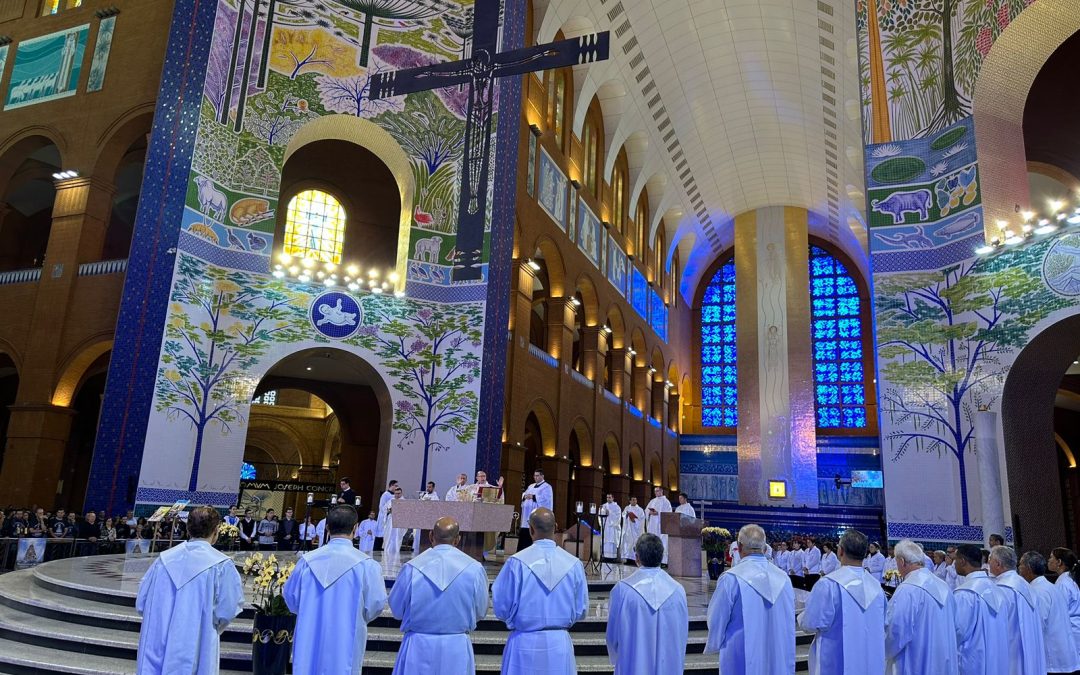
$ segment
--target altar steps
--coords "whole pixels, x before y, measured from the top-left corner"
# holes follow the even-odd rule
[[[104,583],[62,577],[45,564],[35,569],[0,575],[0,674],[63,673],[106,675],[130,675],[134,672],[140,620],[134,608],[135,588],[120,583],[111,587]],[[590,616],[576,625],[571,634],[580,673],[611,673],[605,641],[607,592],[591,592]],[[391,672],[402,637],[397,620],[387,611],[370,624],[364,673],[373,675]],[[223,674],[250,673],[252,616],[248,610],[223,633],[221,648]],[[502,650],[509,636],[504,624],[489,613],[472,635],[478,673],[490,674],[499,673]],[[716,673],[717,656],[703,654],[708,632],[700,607],[692,612],[685,673]],[[797,638],[797,670],[806,670],[810,636],[800,634]]]

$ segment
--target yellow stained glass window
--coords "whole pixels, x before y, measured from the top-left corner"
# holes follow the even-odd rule
[[[341,259],[346,219],[345,211],[338,200],[328,193],[317,190],[306,190],[293,197],[288,206],[283,252],[289,255],[325,262],[340,263]]]
[[[58,13],[60,6],[60,0],[45,0],[42,4],[42,10],[41,15],[44,16],[50,15]]]

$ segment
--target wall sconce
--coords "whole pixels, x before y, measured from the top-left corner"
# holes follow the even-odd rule
[[[537,272],[541,270],[541,265],[531,258],[526,261],[526,263],[533,271]]]
[[[655,367],[651,367],[650,365],[649,372],[652,375],[656,374],[657,370]]]
[[[580,307],[581,306],[581,302],[576,296],[572,296],[569,300],[572,305],[576,307]]]
[[[543,133],[539,126],[535,124],[530,124],[529,127],[530,132],[536,137],[539,138]]]
[[[80,176],[78,172],[74,170],[65,170],[63,171],[52,173],[52,177],[56,180],[66,180]]]
[[[575,178],[574,178],[569,181],[575,190],[580,191],[582,187],[582,184]]]
[[[606,324],[604,324],[601,328],[602,332],[606,334],[606,335],[610,335],[612,333],[612,329]]]
[[[632,347],[628,350],[628,354],[631,356],[636,356],[637,354],[636,349],[635,351]]]

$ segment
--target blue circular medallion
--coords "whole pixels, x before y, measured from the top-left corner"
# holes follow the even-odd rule
[[[362,321],[362,312],[359,304],[351,295],[338,291],[329,291],[316,297],[309,308],[309,318],[316,331],[329,338],[338,340],[348,338],[357,331]]]

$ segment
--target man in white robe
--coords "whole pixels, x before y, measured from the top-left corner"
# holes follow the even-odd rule
[[[546,508],[537,508],[529,519],[533,545],[513,555],[502,568],[492,586],[494,613],[512,631],[503,650],[502,672],[507,675],[562,675],[576,672],[574,649],[567,629],[585,617],[588,610],[588,590],[582,564],[576,557],[556,546],[553,539],[556,526],[554,514]]]
[[[1074,640],[1080,653],[1080,585],[1076,582],[1080,577],[1080,567],[1078,567],[1076,554],[1070,549],[1060,547],[1053,549],[1048,560],[1048,569],[1058,574],[1055,585],[1059,587],[1065,596],[1067,609]]]
[[[495,502],[501,504],[505,503],[505,494],[503,488],[504,482],[504,478],[500,477],[494,485],[489,483],[486,472],[481,470],[476,472],[476,483],[472,484],[468,488],[475,501],[479,502],[483,500],[483,493],[485,489],[496,488],[497,490]],[[485,532],[483,536],[484,540],[484,549],[483,553],[485,560],[489,559],[489,556],[493,556],[497,545],[497,533],[493,532]]]
[[[821,563],[822,554],[815,541],[811,536],[807,540],[807,547],[804,553],[803,559],[804,589],[811,590],[822,574]]]
[[[374,551],[375,533],[378,527],[377,515],[373,511],[368,514],[368,518],[358,524],[355,537],[358,541],[359,550],[369,555]]]
[[[1014,549],[999,544],[990,551],[989,570],[1002,594],[1008,627],[1009,675],[1031,675],[1047,673],[1042,628],[1035,599],[1028,583],[1016,573],[1017,559]]]
[[[645,520],[645,512],[638,503],[636,497],[631,497],[628,505],[623,512],[623,518],[620,548],[620,557],[628,560],[633,558],[636,542],[643,532],[643,527]]]
[[[787,575],[790,565],[791,552],[789,551],[787,542],[782,541],[779,542],[777,551],[774,557],[775,565]]]
[[[954,593],[958,666],[958,675],[1009,675],[1008,628],[1002,592],[981,567],[981,549],[976,545],[962,545],[954,553],[954,563],[960,583]]]
[[[737,541],[730,543],[728,550],[728,554],[731,559],[731,565],[734,566],[738,564],[741,558],[741,554],[738,543]]]
[[[924,568],[924,553],[921,546],[909,540],[904,540],[895,545],[894,552],[899,572],[903,580],[889,602],[886,617],[886,648],[887,672],[891,675],[922,675],[935,672],[955,674],[957,667],[957,649],[955,633],[955,605],[947,584],[932,571]]]
[[[393,498],[387,501],[386,506],[386,516],[384,520],[384,557],[396,558],[399,556],[406,529],[406,528],[396,528],[393,523],[393,506],[403,500],[403,492],[400,486],[395,486]]]
[[[618,582],[611,592],[606,635],[609,659],[615,670],[615,675],[651,675],[655,673],[682,673],[684,665],[688,632],[688,608],[685,589],[660,568],[664,546],[657,535],[647,534],[637,539],[635,554],[640,569],[628,577]]]
[[[437,521],[428,536],[432,547],[412,559],[403,566],[389,594],[389,605],[395,617],[401,621],[401,630],[404,635],[393,671],[395,675],[455,675],[475,672],[474,656],[469,634],[486,614],[488,606],[487,577],[482,565],[458,549],[459,525],[453,518],[445,517]]]
[[[790,675],[795,670],[795,619],[794,592],[789,577],[769,562],[765,555],[765,532],[757,525],[749,524],[741,528],[737,537],[742,555],[741,562],[719,578],[707,611],[708,639],[704,653],[719,653],[719,671],[725,675]]]
[[[375,534],[376,538],[375,547],[378,550],[384,550],[384,539],[387,535],[387,530],[385,522],[388,513],[386,507],[389,501],[393,499],[395,490],[397,489],[398,481],[394,480],[389,480],[387,490],[380,496],[377,519],[378,523],[378,527]]]
[[[840,569],[820,579],[811,592],[804,610],[798,617],[798,626],[805,631],[816,634],[810,650],[809,671],[811,675],[883,675],[885,668],[884,626],[886,610],[885,596],[879,582],[862,567],[868,546],[866,536],[854,529],[846,531],[840,540],[838,547],[841,565]]]
[[[1080,670],[1080,660],[1071,630],[1065,596],[1061,589],[1045,578],[1047,567],[1045,558],[1037,552],[1029,551],[1022,556],[1019,565],[1019,573],[1030,585],[1042,625],[1047,673],[1071,673]]]
[[[467,488],[467,474],[463,473],[460,473],[457,478],[456,484],[450,487],[446,493],[444,499],[446,501],[459,501],[459,492]]]
[[[672,512],[672,506],[670,502],[664,494],[663,488],[658,486],[654,488],[654,498],[650,501],[646,507],[647,517],[645,531],[660,536],[664,546],[664,553],[663,564],[666,564],[668,560],[668,535],[661,533],[661,513]]]
[[[327,520],[329,539],[326,545],[301,556],[283,591],[283,596],[290,610],[297,615],[293,647],[293,672],[309,674],[360,674],[366,649],[367,624],[380,615],[386,604],[386,592],[380,566],[368,556],[353,547],[351,540],[358,519],[353,505],[331,506]]]
[[[601,505],[599,513],[602,524],[602,557],[608,559],[618,558],[621,529],[620,525],[622,514],[622,509],[614,499],[614,495],[609,493],[606,497],[606,501]]]
[[[804,588],[805,551],[802,550],[802,543],[795,539],[789,560],[789,574],[794,588]]]
[[[440,501],[440,497],[435,490],[436,485],[433,481],[429,481],[424,492],[418,497],[423,501]],[[418,527],[413,530],[413,549],[414,553],[419,553],[421,547],[420,543],[421,531]]]
[[[546,483],[543,472],[538,469],[533,473],[534,483],[527,487],[522,496],[521,505],[521,524],[518,535],[518,551],[522,550],[530,545],[532,541],[528,526],[529,518],[537,508],[553,509],[553,492],[550,484]]]
[[[822,546],[823,552],[821,560],[821,575],[827,575],[839,569],[840,563],[834,549],[834,545],[828,542],[823,542]]]
[[[951,545],[946,548],[946,556],[947,568],[945,580],[951,591],[956,589],[960,582],[955,567],[955,562],[957,546]]]
[[[870,543],[869,554],[866,559],[863,567],[877,580],[879,584],[882,582],[885,563],[885,557],[881,554],[879,545],[876,543]]]
[[[691,518],[696,518],[696,511],[690,502],[686,493],[679,493],[678,497],[679,505],[675,508],[675,512],[685,515]]]
[[[219,672],[219,636],[233,619],[242,612],[244,597],[241,579],[232,560],[212,547],[216,541],[220,515],[212,507],[197,507],[188,516],[188,540],[165,551],[155,560],[141,581],[136,601],[136,609],[142,618],[137,655],[137,672],[141,675],[171,675],[175,673],[189,673],[195,675],[211,675]]]

